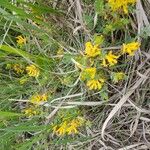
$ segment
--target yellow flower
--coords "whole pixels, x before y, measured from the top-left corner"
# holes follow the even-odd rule
[[[95,77],[96,72],[96,68],[86,68],[86,70],[85,68],[81,74],[81,80],[90,79],[94,79]]]
[[[104,83],[104,79],[100,78],[102,79],[97,79],[99,80],[94,79],[87,81],[87,86],[88,86],[90,90],[97,90],[98,89],[99,91],[102,87]]]
[[[88,57],[95,57],[99,55],[100,53],[100,48],[98,48],[98,45],[94,45],[94,47],[91,42],[87,42],[85,45],[85,53],[87,56]]]
[[[26,42],[26,38],[24,38],[20,35],[16,37],[17,40],[17,44],[20,45],[27,43]]]
[[[85,122],[85,119],[83,117],[79,117],[79,115],[76,119],[76,121],[78,124],[78,126],[82,126]]]
[[[114,83],[118,83],[117,82],[124,79],[125,78],[125,74],[122,72],[118,72],[116,73],[112,73],[112,79]]]
[[[108,3],[113,11],[116,11],[122,9],[126,15],[128,12],[128,5],[131,4],[135,4],[136,2],[136,0],[108,0]]]
[[[64,135],[66,132],[67,126],[67,122],[65,121],[62,123],[61,123],[60,127],[57,129],[56,130],[57,126],[53,128],[56,134],[58,134],[60,136]]]
[[[35,95],[31,97],[31,102],[33,103],[37,103],[41,102],[41,96],[39,95]]]
[[[70,134],[74,134],[78,133],[77,127],[78,129],[78,122],[77,124],[76,120],[72,120],[69,127],[68,127],[66,131],[70,136]]]
[[[113,66],[113,65],[117,64],[118,61],[116,60],[120,57],[113,54],[112,55],[112,51],[111,51],[105,56],[106,57],[102,59],[102,65],[105,67],[109,66]]]
[[[77,118],[70,120],[66,120],[59,125],[55,125],[53,128],[53,132],[58,135],[61,136],[66,134],[70,135],[71,134],[77,134],[78,132],[78,128],[82,126],[85,120],[81,117],[77,117]]]
[[[52,129],[54,133],[56,133],[58,126],[56,125],[55,126],[54,125]]]
[[[38,103],[47,101],[48,96],[45,94],[43,94],[41,95],[38,94],[31,97],[31,102],[34,103],[38,104]]]
[[[123,44],[123,46],[122,50],[123,54],[127,53],[128,54],[131,56],[133,56],[136,50],[138,50],[140,46],[140,43],[138,42],[131,42],[133,43]]]
[[[31,107],[27,108],[24,110],[25,115],[29,117],[29,118],[37,114],[37,110],[36,112],[35,108]]]
[[[13,70],[18,74],[22,74],[24,71],[23,67],[19,64],[14,64],[13,66]]]
[[[82,126],[85,120],[81,117],[77,117],[77,118],[72,120],[69,125],[69,126],[66,131],[68,135],[73,134],[77,134],[78,132],[77,128],[78,129],[81,125]]]
[[[34,77],[38,77],[40,72],[38,68],[37,67],[33,65],[30,65],[26,67],[27,74],[30,76]]]
[[[47,101],[48,97],[47,94],[42,94],[41,97],[42,102],[43,101]]]

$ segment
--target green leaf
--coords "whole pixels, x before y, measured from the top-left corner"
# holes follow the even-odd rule
[[[94,34],[94,44],[101,45],[103,43],[104,39],[103,35],[100,35]]]
[[[16,145],[18,146],[14,148],[17,150],[29,150],[32,146],[32,145],[38,141],[43,137],[41,136],[35,136],[31,138],[29,139],[31,140],[25,141],[25,142],[18,145]]]
[[[95,9],[98,14],[101,15],[104,13],[104,0],[96,0],[95,3]]]
[[[150,37],[150,25],[149,25],[145,27],[144,27],[141,32],[140,35],[142,37],[146,39],[146,38]]]
[[[16,141],[15,140],[16,133],[8,132],[4,132],[0,134],[0,140],[1,138],[0,143],[1,147],[0,145],[1,150],[8,150],[12,149],[12,145],[15,143],[12,143]]]
[[[53,9],[52,7],[48,7],[42,4],[43,3],[35,4],[37,3],[31,4],[33,3],[21,2],[24,4],[32,8],[34,10],[32,11],[36,11],[34,12],[40,14],[50,13],[62,15],[64,13],[62,11]]]
[[[110,77],[111,77],[112,82],[114,83],[118,83],[118,82],[126,79],[126,75],[122,72],[112,72]]]
[[[24,10],[13,5],[5,0],[6,1],[0,2],[0,5],[7,9],[5,10],[1,8],[0,9],[0,13],[2,13],[2,17],[3,17],[8,20],[15,21],[13,22],[19,23],[25,27],[29,30],[30,29],[38,31],[42,33],[43,33],[43,30],[34,25],[30,24],[26,22],[26,19],[31,19],[31,20],[44,26],[47,28],[49,28],[49,31],[51,31],[50,29],[50,25],[42,20],[36,17],[37,16],[33,13],[29,13],[31,14],[26,13],[25,10]],[[8,9],[10,13],[9,14],[6,10]],[[15,14],[12,13],[16,12],[15,13]]]
[[[1,7],[0,9],[0,13],[3,15],[1,16],[7,20],[13,21],[22,25],[28,29],[29,30],[33,30],[43,33],[43,30],[34,25],[27,23],[26,20],[20,19],[22,18],[17,16],[10,14],[12,13],[9,13],[3,9]]]
[[[63,61],[62,59],[63,63],[67,64],[71,62],[71,58],[74,57],[70,54],[64,54]]]
[[[33,57],[31,56],[33,55],[31,55],[28,53],[20,49],[15,48],[5,45],[1,45],[0,48],[0,50],[2,50],[10,54],[16,54],[21,56],[27,59],[28,57],[28,59]]]
[[[0,111],[0,119],[5,119],[9,118],[22,116],[24,114],[11,112],[4,111]]]
[[[0,58],[8,56],[7,55],[7,54],[3,52],[0,53]]]
[[[106,89],[108,89],[107,85],[104,85],[104,86],[100,92],[100,97],[101,95],[102,100],[108,100],[109,99],[108,94],[108,90]]]
[[[17,125],[19,126],[5,128],[1,128],[0,130],[4,131],[17,132],[25,132],[36,131],[40,131],[45,130],[47,126],[44,125],[40,126],[25,126],[21,125],[23,126]]]
[[[42,68],[45,69],[45,64],[50,64],[48,65],[52,64],[53,66],[53,62],[52,59],[48,58],[45,56],[32,55],[27,52],[20,49],[15,48],[5,45],[1,45],[0,48],[0,50],[7,52],[9,54],[15,54],[21,56],[27,60],[27,61],[31,62],[31,60],[34,60],[37,65],[40,65],[38,66]],[[52,67],[51,65],[50,67]]]
[[[94,18],[93,20],[94,16],[85,14],[83,15],[84,21],[85,21],[88,28],[92,30],[94,25]]]

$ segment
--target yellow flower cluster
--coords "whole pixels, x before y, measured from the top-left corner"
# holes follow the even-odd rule
[[[7,64],[6,69],[11,69],[11,68],[18,74],[23,74],[25,71],[26,69],[27,74],[32,77],[38,77],[40,72],[40,70],[34,65],[29,65],[25,67],[23,65],[19,64]]]
[[[40,102],[44,102],[47,101],[48,97],[47,94],[40,94],[42,95],[36,94],[38,95],[33,95],[30,100],[30,102],[33,104],[29,106],[31,107],[29,107],[25,109],[24,109],[23,113],[24,112],[26,116],[30,118],[35,115],[39,114],[38,108],[40,103]]]
[[[17,74],[21,75],[25,75],[25,72],[30,76],[34,77],[38,77],[40,72],[38,68],[37,67],[33,65],[29,65],[25,67],[24,65],[20,64],[7,64],[6,69],[10,69],[14,70]],[[28,80],[27,76],[22,76],[19,81],[21,83],[19,84],[23,84]]]
[[[122,50],[123,54],[127,53],[128,54],[131,56],[133,56],[136,50],[138,50],[140,46],[140,43],[138,42],[131,42],[133,43],[123,44]]]
[[[37,104],[41,102],[43,102],[47,101],[48,97],[47,94],[44,94],[40,95],[38,94],[31,97],[31,102]]]
[[[87,42],[85,45],[85,54],[89,57],[87,58],[92,58],[97,56],[99,55],[98,59],[100,60],[100,64],[104,67],[111,67],[117,64],[118,63],[118,59],[121,55],[126,53],[130,55],[130,56],[134,55],[135,51],[140,47],[140,43],[138,42],[132,42],[127,44],[123,44],[122,48],[120,52],[117,52],[120,54],[113,54],[113,52],[111,50],[107,53],[105,55],[105,51],[104,54],[102,49],[101,51],[98,47],[98,45],[94,45],[94,47],[91,42]],[[86,81],[86,83],[87,87],[91,90],[99,90],[103,87],[105,80],[105,76],[104,78],[101,74],[101,78],[100,78],[98,73],[96,67],[89,67],[82,69],[82,70],[80,78],[81,80]],[[119,80],[123,80],[125,76],[125,74],[121,72],[117,72],[119,73],[113,74],[113,80],[116,84]],[[96,65],[93,61],[92,65],[90,63],[90,66],[91,66]],[[87,60],[90,62],[90,60],[94,60],[92,59]]]
[[[101,79],[94,79],[96,75],[96,68],[92,67],[91,68],[87,68],[82,71],[84,72],[81,72],[81,80],[87,80],[87,84],[86,82],[87,88],[88,86],[90,90],[98,90],[96,89],[100,90],[102,87],[104,83],[104,79],[100,78]]]
[[[14,71],[18,74],[20,74],[24,73],[24,68],[19,64],[14,64],[12,67]]]
[[[28,107],[30,108],[26,108],[24,111],[25,115],[29,117],[30,118],[35,115],[38,114],[38,113],[34,107]]]
[[[90,90],[98,90],[96,89],[100,90],[101,89],[103,85],[105,80],[101,78],[99,79],[94,79],[87,81],[87,86],[88,86]]]
[[[91,42],[87,42],[85,45],[85,54],[89,57],[95,57],[101,54],[101,49],[98,48],[98,45],[94,45],[94,47]],[[109,66],[113,66],[113,65],[117,64],[118,61],[116,60],[120,57],[111,53],[113,52],[111,51],[106,55],[105,56],[102,61],[102,65],[105,67]],[[84,71],[89,72],[90,72],[88,69]]]
[[[105,67],[109,66],[113,66],[113,65],[117,64],[118,61],[116,60],[120,57],[113,54],[112,55],[112,51],[111,51],[103,58],[102,63],[102,65]]]
[[[81,80],[90,79],[94,79],[95,77],[96,72],[96,68],[92,67],[91,68],[87,68],[82,71],[81,76]]]
[[[92,45],[92,43],[91,42],[87,42],[85,45],[85,53],[87,56],[88,57],[95,57],[99,55],[100,53],[100,47],[99,49],[98,45]]]
[[[55,125],[53,128],[53,132],[59,136],[65,135],[66,134],[70,135],[73,134],[77,134],[78,132],[78,128],[82,126],[84,122],[84,119],[81,117],[77,117],[77,118],[70,120],[64,121],[59,125]]]
[[[115,11],[120,10],[120,9],[124,11],[125,14],[129,13],[128,12],[128,5],[135,4],[136,2],[136,0],[108,0],[108,3],[113,11]]]
[[[20,35],[16,37],[17,41],[17,43],[18,45],[22,45],[26,43],[26,38],[24,38]]]
[[[32,77],[38,77],[40,72],[38,68],[34,65],[30,65],[26,67],[27,74]]]

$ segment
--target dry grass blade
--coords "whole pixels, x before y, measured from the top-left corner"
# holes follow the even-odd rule
[[[124,148],[117,149],[120,150],[130,150],[134,148],[136,148],[144,144],[142,143],[139,143],[135,144],[123,147]]]
[[[109,114],[102,127],[102,133],[101,131],[102,135],[101,135],[104,140],[104,138],[105,130],[109,121],[110,121],[117,112],[128,99],[135,90],[136,89],[142,84],[143,81],[144,83],[145,79],[146,78],[140,78],[140,79],[136,81],[136,82],[128,91],[120,100],[112,110]],[[150,72],[150,69],[148,69],[144,74],[144,76],[148,76]]]
[[[142,29],[144,25],[143,26],[143,22],[146,26],[149,26],[150,24],[144,10],[140,0],[138,0],[137,3],[137,11],[136,12],[137,14],[138,26],[140,26]]]

